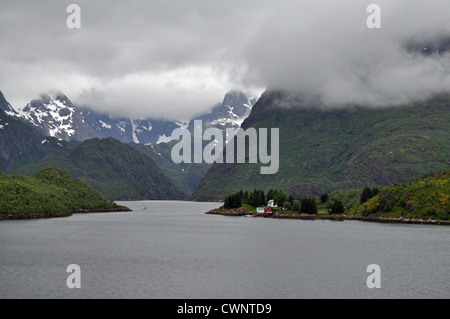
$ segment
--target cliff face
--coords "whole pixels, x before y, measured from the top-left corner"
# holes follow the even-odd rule
[[[52,138],[46,138],[33,128],[22,122],[8,116],[0,109],[0,170],[6,172],[10,172],[21,165],[40,159],[50,154],[69,152],[71,148],[67,143],[61,142]]]
[[[2,111],[7,115],[13,115],[17,114],[15,110],[14,110],[6,99],[1,91],[0,92],[0,110]]]
[[[193,200],[218,200],[231,193],[244,189],[280,189],[288,193],[299,194],[306,196],[315,195],[340,189],[359,188],[371,185],[386,185],[405,181],[413,177],[420,176],[430,171],[443,170],[450,166],[450,149],[447,142],[450,138],[450,97],[441,97],[425,102],[397,107],[375,108],[356,107],[323,109],[315,99],[306,99],[302,96],[279,91],[267,91],[253,107],[252,113],[243,124],[243,128],[280,128],[280,169],[276,175],[260,176],[260,164],[214,164],[193,195]]]

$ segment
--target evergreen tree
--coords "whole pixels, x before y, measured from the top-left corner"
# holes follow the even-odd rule
[[[294,200],[294,198],[291,194],[288,199],[288,200],[292,207]]]
[[[233,208],[240,208],[242,205],[242,200],[240,194],[241,193],[237,193],[236,195],[235,202],[235,207]]]
[[[328,200],[328,196],[329,197],[327,193],[323,194],[322,194],[320,198],[320,199],[323,204],[326,204]]]
[[[286,196],[283,192],[279,191],[274,195],[274,199],[275,203],[278,207],[282,207],[283,203],[287,200]]]
[[[248,204],[248,201],[249,195],[248,191],[245,191],[243,198],[243,203]]]
[[[251,192],[249,196],[248,203],[250,205],[254,207],[260,206],[259,205],[259,198],[258,198],[256,193],[255,192]]]
[[[380,192],[379,188],[373,188],[372,191],[372,197],[373,197],[377,196]]]
[[[301,210],[301,204],[299,200],[295,200],[293,201],[292,210],[298,212]]]
[[[338,200],[336,200],[333,205],[332,208],[331,213],[332,215],[339,214],[343,214],[345,213],[345,209],[343,205],[342,201]]]
[[[224,208],[226,209],[230,209],[230,196],[226,196],[225,199]]]
[[[360,197],[360,201],[362,205],[363,204],[370,200],[371,198],[375,196],[373,191],[370,187],[366,187],[362,192]]]
[[[301,212],[305,214],[315,215],[318,214],[318,211],[316,202],[314,198],[303,198],[301,202]]]
[[[276,190],[271,189],[267,194],[267,198],[268,202],[270,200],[274,200],[274,197],[277,192]]]
[[[263,190],[261,190],[259,191],[260,205],[265,206],[266,206],[267,202],[266,201],[265,194]]]
[[[229,207],[233,209],[236,208],[236,194],[232,194],[234,195],[231,195],[231,199],[230,203],[231,201],[231,207]]]

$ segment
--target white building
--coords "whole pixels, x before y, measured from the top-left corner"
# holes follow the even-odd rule
[[[265,212],[265,208],[263,207],[258,207],[257,209],[257,213],[260,214],[264,214]]]
[[[274,200],[269,200],[267,204],[268,207],[273,208],[279,208],[277,207],[279,206],[275,205]]]

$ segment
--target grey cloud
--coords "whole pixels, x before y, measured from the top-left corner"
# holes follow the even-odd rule
[[[279,1],[259,0],[193,0],[109,1],[3,0],[0,15],[0,88],[15,107],[20,107],[40,93],[55,88],[63,90],[73,101],[122,116],[149,116],[169,118],[181,117],[188,118],[205,111],[221,99],[227,90],[235,88],[257,88],[265,87],[301,92],[328,105],[339,105],[351,103],[373,105],[402,104],[448,90],[450,83],[450,61],[447,52],[440,55],[422,55],[412,51],[409,44],[448,35],[450,24],[448,14],[450,3],[446,0],[349,0],[345,1],[323,0],[283,0]],[[82,11],[82,29],[70,31],[66,26],[66,7],[71,3],[80,4]],[[368,16],[365,8],[372,3],[378,3],[382,9],[382,30],[369,30],[365,23]]]
[[[2,71],[0,87],[16,107],[22,107],[30,99],[45,91],[55,88],[60,89],[76,102],[91,104],[94,108],[128,116],[151,116],[171,118],[175,116],[191,117],[206,110],[222,99],[227,90],[238,86],[230,76],[235,73],[234,60],[240,49],[244,47],[258,23],[261,13],[257,9],[263,1],[256,0],[243,2],[235,0],[220,1],[200,0],[169,1],[163,0],[139,1],[89,1],[85,0],[73,1],[35,1],[7,0],[2,2],[0,14],[0,67]],[[74,2],[81,6],[82,28],[78,30],[69,30],[66,26],[66,7]]]
[[[245,54],[245,60],[250,67],[245,79],[249,84],[259,80],[261,85],[299,92],[315,97],[320,96],[324,105],[360,104],[377,106],[408,103],[419,99],[425,99],[434,94],[448,91],[450,87],[450,62],[448,54],[424,56],[407,50],[406,44],[411,41],[423,41],[444,35],[449,36],[448,10],[450,6],[448,1],[397,0],[393,1],[336,1],[320,0],[316,1],[279,1],[269,9],[270,13],[260,30],[255,36]],[[367,29],[366,20],[369,15],[366,10],[369,3],[378,3],[382,9],[382,28],[378,30]]]

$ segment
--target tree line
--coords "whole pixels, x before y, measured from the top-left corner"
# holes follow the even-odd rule
[[[262,190],[255,189],[251,192],[240,190],[239,192],[226,196],[224,207],[226,209],[236,209],[246,205],[254,207],[266,206],[269,200],[274,200],[274,204],[278,207],[274,210],[289,211],[313,215],[318,214],[319,206],[328,210],[331,215],[340,214],[344,214],[346,210],[342,200],[336,199],[330,201],[330,197],[328,193],[323,194],[316,198],[287,195],[283,192],[275,189],[268,190],[267,194]],[[361,192],[359,198],[359,202],[362,204],[374,197],[380,192],[378,188],[365,187]]]
[[[275,205],[282,206],[287,199],[286,195],[282,191],[274,190],[270,190],[266,195],[264,191],[255,189],[251,192],[240,190],[239,192],[226,196],[224,208],[229,209],[233,209],[238,208],[245,204],[255,207],[266,206],[269,200],[274,200]]]

